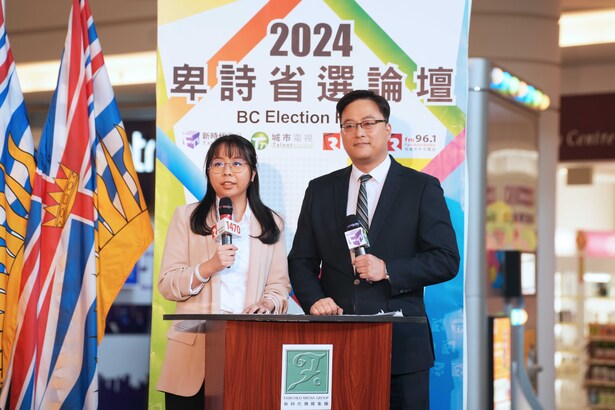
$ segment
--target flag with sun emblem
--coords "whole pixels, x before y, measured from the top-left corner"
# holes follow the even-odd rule
[[[6,30],[2,3],[0,1],[0,353],[0,387],[3,382],[10,358],[15,332],[17,316],[16,312],[23,256],[23,249],[32,189],[32,179],[35,173],[34,146],[23,97],[15,69],[15,65]]]
[[[106,314],[134,265],[153,239],[152,227],[134,167],[127,139],[106,70],[100,45],[87,1],[73,0],[70,19],[57,85],[39,146],[29,222],[27,227],[22,284],[20,291],[17,336],[9,370],[10,385],[10,408],[79,408],[96,409],[98,404],[97,367],[98,342],[103,338]]]

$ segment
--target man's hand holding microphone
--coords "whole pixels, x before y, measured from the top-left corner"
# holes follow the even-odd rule
[[[367,248],[370,247],[367,234],[364,228],[360,224],[356,215],[352,214],[346,217],[346,226],[345,237],[349,249],[353,251],[354,255],[352,262],[354,266],[356,274],[359,278],[367,281],[371,283],[387,279],[386,263],[383,260],[373,255],[367,253]]]
[[[388,276],[385,262],[377,257],[366,252],[369,245],[368,237],[364,228],[360,224],[356,215],[352,214],[346,217],[345,223],[346,229],[344,234],[349,250],[353,251],[352,263],[359,278],[367,281],[370,283],[388,279]],[[339,315],[343,314],[343,309],[338,306],[332,298],[323,298],[314,303],[310,309],[310,314],[315,315]]]

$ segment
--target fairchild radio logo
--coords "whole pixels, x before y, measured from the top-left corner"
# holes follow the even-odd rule
[[[341,149],[341,141],[340,134],[338,133],[323,133],[323,150],[328,151],[336,151]]]
[[[401,151],[402,151],[402,134],[400,133],[392,133],[388,143],[388,151],[392,152]]]

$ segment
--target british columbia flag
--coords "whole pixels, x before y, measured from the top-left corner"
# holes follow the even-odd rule
[[[17,312],[17,303],[23,259],[24,241],[32,191],[32,181],[35,171],[33,140],[26,112],[26,107],[15,69],[15,63],[6,31],[2,1],[0,3],[0,336],[0,387],[3,383],[10,359],[15,335]]]
[[[103,337],[106,314],[134,265],[153,239],[152,227],[133,164],[127,139],[106,70],[100,45],[87,1],[73,0],[71,13],[57,85],[36,157],[37,163],[30,214],[26,234],[24,264],[19,297],[18,322],[16,340],[7,378],[11,379],[9,404],[11,409],[98,408],[97,359],[98,344]],[[3,388],[2,397],[7,395]]]

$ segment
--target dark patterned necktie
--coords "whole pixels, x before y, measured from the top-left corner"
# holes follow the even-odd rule
[[[360,177],[361,182],[357,202],[357,207],[356,211],[357,217],[359,221],[366,231],[368,230],[369,226],[369,219],[368,204],[366,188],[366,184],[368,180],[372,178],[372,176],[368,174],[365,174]]]

